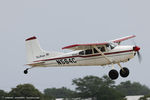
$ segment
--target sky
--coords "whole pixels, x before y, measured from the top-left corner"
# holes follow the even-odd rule
[[[15,87],[19,84],[31,83],[32,84],[41,91],[45,89],[54,87],[59,88],[63,86],[73,89],[76,87],[72,85],[72,79],[79,78],[89,75],[93,75],[101,77],[105,74],[106,76],[111,69],[112,68],[107,66],[103,67],[99,66],[83,67],[71,67],[57,68],[53,67],[43,68],[39,68],[31,69],[27,75],[23,75],[23,70],[30,66],[25,66],[26,62],[26,56],[25,39],[32,36],[36,36],[40,42],[41,47],[45,50],[52,51],[67,52],[71,52],[68,50],[62,50],[61,48],[65,46],[74,44],[79,43],[84,43],[103,42],[109,40],[111,40],[129,35],[136,35],[136,38],[124,42],[121,44],[128,45],[133,45],[135,40],[137,45],[141,47],[140,51],[143,59],[140,65],[138,61],[137,56],[133,59],[126,63],[122,63],[122,66],[128,67],[130,70],[130,74],[127,78],[123,78],[119,77],[115,82],[118,84],[125,81],[130,80],[133,82],[139,82],[146,85],[150,88],[149,70],[150,72],[149,60],[150,52],[150,39],[149,41],[150,33],[150,1],[148,0],[0,0],[0,46],[1,50],[0,55],[0,89],[8,91]],[[119,66],[115,65],[115,69],[119,70]]]

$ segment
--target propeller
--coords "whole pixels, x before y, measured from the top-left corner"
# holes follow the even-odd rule
[[[137,51],[138,59],[141,64],[142,58],[142,57],[139,51]]]
[[[142,57],[139,51],[140,49],[140,47],[135,45],[133,48],[133,50],[137,52],[137,56],[138,56],[139,63],[141,63],[142,59]]]
[[[137,56],[138,56],[139,63],[141,63],[142,59],[141,53],[139,52],[140,48],[141,47],[138,47],[135,41],[134,42],[134,38],[133,41],[132,41],[135,46],[134,45],[133,50],[137,52]]]

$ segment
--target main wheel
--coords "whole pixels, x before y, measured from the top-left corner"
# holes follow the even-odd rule
[[[28,69],[26,69],[25,71],[24,69],[24,74],[27,74],[28,73]]]
[[[121,77],[125,77],[124,78],[128,76],[129,75],[129,71],[128,68],[124,67],[124,68],[120,70],[120,73]]]
[[[112,69],[109,73],[109,77],[113,80],[117,79],[119,75],[117,71],[113,69],[113,71]]]

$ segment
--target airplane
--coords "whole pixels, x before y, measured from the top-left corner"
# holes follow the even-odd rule
[[[140,48],[139,46],[133,45],[121,45],[121,42],[132,38],[137,37],[134,35],[130,35],[132,36],[128,36],[121,38],[117,39],[106,42],[100,43],[80,44],[75,44],[64,47],[61,49],[68,49],[73,51],[67,53],[59,52],[50,52],[42,50],[39,43],[37,39],[38,38],[34,36],[26,39],[25,42],[26,42],[27,58],[27,64],[25,65],[31,66],[31,67],[24,70],[24,74],[27,74],[29,69],[37,67],[57,67],[76,66],[102,66],[111,65],[112,67],[108,74],[111,79],[114,80],[118,78],[119,74],[117,70],[115,70],[114,65],[115,64],[117,64],[120,68],[120,76],[124,78],[128,76],[129,74],[129,69],[125,67],[122,67],[120,63],[129,61],[130,59],[134,58],[137,53],[140,62],[141,60],[141,56],[139,52]]]

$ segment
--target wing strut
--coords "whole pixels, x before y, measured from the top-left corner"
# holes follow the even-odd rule
[[[113,64],[111,60],[107,57],[106,57],[102,51],[97,48],[98,47],[94,45],[93,47],[106,59],[109,63]]]

